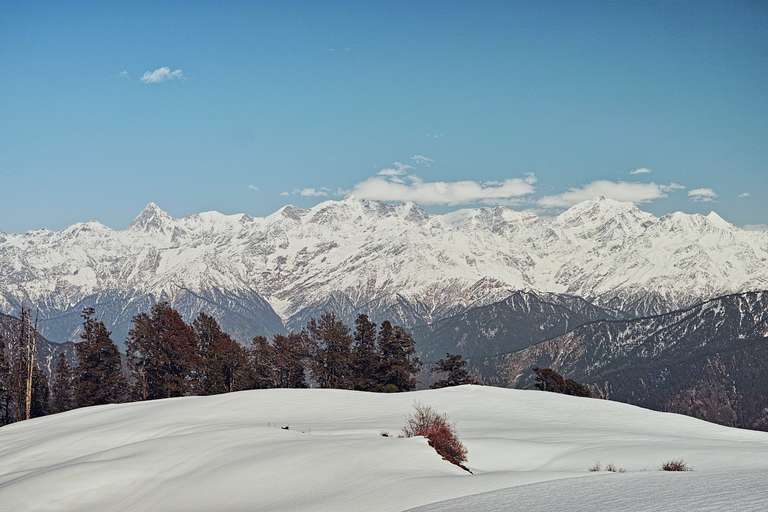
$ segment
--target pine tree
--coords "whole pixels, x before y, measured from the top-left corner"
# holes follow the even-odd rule
[[[9,378],[10,402],[10,421],[20,421],[27,418],[28,388],[30,373],[31,354],[29,340],[31,329],[28,310],[22,306],[16,330],[12,335],[8,347],[10,377]]]
[[[253,339],[248,352],[250,370],[249,385],[249,389],[259,389],[272,388],[276,386],[275,351],[265,336],[256,336]]]
[[[11,378],[11,368],[8,359],[5,342],[1,333],[0,336],[0,425],[8,424],[12,421],[11,410],[12,397]]]
[[[573,380],[564,377],[555,371],[549,368],[533,368],[532,370],[535,374],[535,385],[539,390],[552,392],[581,397],[592,397],[590,388]]]
[[[93,318],[94,312],[93,308],[85,308],[82,313],[83,323],[82,341],[76,344],[76,350],[78,363],[75,381],[75,400],[78,407],[115,403],[121,402],[125,396],[125,381],[122,374],[120,353],[110,337],[110,333],[102,322]]]
[[[213,317],[201,312],[193,324],[193,326],[198,346],[198,366],[197,387],[200,394],[208,395],[229,392],[246,389],[247,385],[248,367],[247,355],[244,349],[227,334],[222,331],[217,321]]]
[[[150,315],[141,314],[134,317],[132,329],[130,330],[127,344],[128,359],[134,398],[140,400],[183,396],[195,390],[194,386],[199,368],[199,361],[196,336],[193,329],[184,322],[180,314],[167,303],[162,302],[153,306]]]
[[[288,336],[278,335],[273,336],[274,366],[276,378],[275,386],[281,388],[304,388],[308,387],[306,380],[305,361],[308,355],[308,351],[309,341],[305,335],[298,333],[290,333]]]
[[[49,403],[50,395],[49,385],[47,376],[35,365],[33,370],[32,381],[32,388],[30,410],[30,415],[32,418],[44,416],[50,413]]]
[[[373,391],[377,389],[378,384],[376,376],[377,370],[380,366],[380,358],[376,341],[376,325],[369,320],[368,316],[360,313],[355,322],[354,342],[352,349],[352,377],[354,389],[365,391]]]
[[[64,412],[73,408],[72,371],[67,360],[66,355],[62,352],[58,356],[54,372],[51,401],[51,411],[55,413]]]
[[[351,366],[351,352],[352,338],[347,327],[331,312],[322,314],[319,320],[311,319],[307,326],[308,338],[312,351],[312,372],[315,379],[322,388],[349,389],[353,388]]]
[[[470,376],[466,369],[466,362],[461,355],[447,353],[445,357],[439,360],[431,370],[432,373],[440,373],[445,374],[444,378],[432,384],[431,388],[435,389],[466,384],[476,384],[476,380]]]
[[[410,391],[416,387],[416,375],[421,367],[421,363],[416,355],[414,340],[406,330],[399,326],[392,326],[389,321],[384,321],[380,326],[378,338],[378,344],[381,355],[381,361],[377,377],[380,389],[386,392]]]

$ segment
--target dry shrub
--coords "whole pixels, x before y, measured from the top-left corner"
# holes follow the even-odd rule
[[[690,471],[691,469],[681,458],[676,460],[672,460],[664,463],[661,467],[661,471],[668,471],[677,472]]]
[[[602,471],[602,468],[600,463],[598,462],[591,467],[589,469],[590,472],[598,472]]]
[[[414,412],[407,419],[406,424],[403,428],[403,435],[407,437],[424,436],[439,455],[449,462],[469,471],[463,464],[467,459],[467,450],[456,436],[454,426],[449,423],[445,414],[439,414],[430,407],[417,402],[414,406]]]

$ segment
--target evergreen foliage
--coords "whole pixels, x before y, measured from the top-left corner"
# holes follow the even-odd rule
[[[57,360],[54,372],[51,395],[51,412],[55,413],[64,412],[71,409],[73,405],[72,372],[66,357],[64,353],[60,353]]]
[[[48,379],[45,373],[39,370],[36,364],[33,370],[32,383],[31,417],[33,418],[47,415],[51,412],[50,407],[50,391]]]
[[[0,425],[9,424],[12,420],[12,414],[11,409],[12,405],[11,369],[8,358],[4,338],[0,334]]]
[[[184,396],[194,389],[200,361],[195,331],[183,321],[182,316],[165,301],[152,307],[150,314],[140,314],[134,317],[133,326],[129,333],[127,355],[133,383],[133,397],[140,400]],[[205,343],[212,342],[206,339]]]
[[[564,377],[550,368],[534,368],[532,369],[536,376],[536,380],[535,385],[539,390],[552,392],[575,396],[588,397],[592,396],[590,389],[586,386]]]
[[[384,321],[380,327],[377,341],[380,354],[378,377],[379,388],[385,391],[396,392],[409,391],[415,389],[416,383],[416,375],[421,367],[421,363],[416,355],[415,343],[411,335],[403,328],[399,326],[394,326],[388,321]]]
[[[353,387],[351,356],[352,339],[348,327],[336,317],[334,313],[324,313],[319,320],[311,319],[307,326],[308,338],[312,355],[311,365],[313,377],[322,388],[349,389]]]
[[[360,314],[355,321],[354,341],[352,346],[351,359],[352,382],[354,390],[375,391],[378,387],[377,372],[381,365],[381,360],[376,337],[376,324],[371,322],[366,314]]]
[[[439,360],[431,370],[432,373],[443,373],[444,377],[432,384],[431,388],[436,389],[446,387],[468,384],[476,384],[477,382],[474,378],[470,376],[466,369],[466,362],[461,355],[447,353],[445,357]]]
[[[32,376],[31,416],[36,416],[65,411],[78,407],[115,403],[127,400],[145,400],[191,395],[209,395],[249,389],[309,387],[309,373],[314,385],[330,388],[386,392],[396,392],[414,389],[420,364],[416,357],[413,337],[404,329],[385,320],[379,328],[364,315],[357,317],[354,333],[332,313],[323,314],[319,319],[309,321],[304,331],[275,336],[270,340],[261,336],[254,337],[247,349],[222,330],[216,318],[201,312],[191,325],[186,324],[180,314],[167,303],[157,303],[149,312],[136,315],[129,333],[125,365],[103,322],[96,319],[94,308],[85,308],[82,313],[83,323],[80,342],[75,344],[76,366],[71,367],[64,351],[57,354],[50,377],[34,364]],[[24,370],[29,368],[25,355],[22,332],[10,347],[0,340],[0,425],[24,418]]]
[[[76,349],[78,364],[75,382],[75,400],[78,407],[115,403],[122,401],[125,396],[125,381],[122,373],[120,353],[110,337],[110,333],[102,322],[95,319],[93,308],[85,308],[82,313],[83,321],[83,330],[81,334],[81,342],[76,345]]]

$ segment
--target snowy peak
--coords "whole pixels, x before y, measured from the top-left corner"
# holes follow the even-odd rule
[[[150,202],[145,207],[129,226],[130,230],[148,233],[167,233],[172,231],[173,227],[173,218],[167,213],[158,207],[154,202]]]
[[[634,224],[643,227],[656,220],[655,216],[641,210],[633,203],[618,201],[601,196],[596,199],[580,202],[557,216],[557,221],[563,225],[608,223],[614,221],[629,225]]]
[[[659,219],[631,204],[603,198],[580,203],[554,218],[502,207],[471,208],[431,215],[413,203],[393,203],[348,198],[340,201],[326,201],[305,210],[289,205],[264,218],[208,212],[175,219],[151,202],[126,230],[113,230],[94,222],[78,224],[59,232],[39,231],[0,237],[0,311],[11,312],[24,300],[40,304],[51,318],[72,313],[72,326],[61,321],[61,333],[45,332],[53,340],[63,339],[78,322],[77,308],[81,301],[105,302],[104,297],[127,297],[139,305],[160,298],[173,301],[181,289],[223,300],[228,309],[234,301],[228,294],[264,298],[286,323],[303,311],[314,311],[334,295],[348,297],[349,311],[364,310],[432,322],[473,305],[487,304],[505,298],[511,290],[529,289],[583,297],[607,309],[645,315],[667,311],[719,295],[768,287],[768,233],[745,231],[727,223],[716,214],[702,215],[672,214]],[[114,330],[122,320],[116,309]]]

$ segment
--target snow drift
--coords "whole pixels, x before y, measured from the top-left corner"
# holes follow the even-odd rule
[[[621,490],[649,497],[643,490],[660,486],[684,500],[693,493],[709,493],[710,485],[687,485],[688,475],[659,473],[660,464],[673,458],[684,458],[695,470],[690,478],[710,478],[713,490],[727,485],[728,480],[752,482],[736,492],[745,507],[759,507],[768,471],[768,434],[719,426],[684,416],[655,412],[624,404],[538,392],[475,386],[388,395],[336,390],[256,390],[209,397],[193,397],[85,408],[15,424],[0,428],[0,506],[1,510],[124,511],[354,511],[365,510],[396,511],[495,490],[507,503],[519,497],[536,501],[527,484],[546,482],[540,501],[580,486],[571,479],[579,476],[591,491],[575,494],[589,497]],[[416,401],[447,413],[468,449],[472,475],[443,460],[421,439],[396,437]],[[625,474],[589,473],[588,468],[597,462],[625,467]],[[492,510],[493,498],[485,509],[480,497],[473,510]]]

